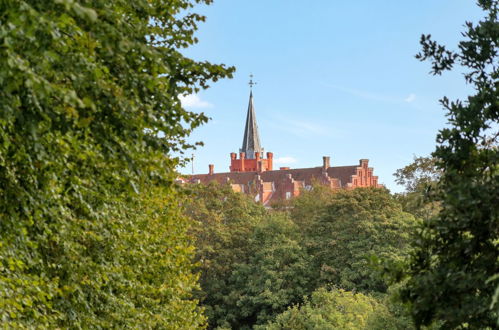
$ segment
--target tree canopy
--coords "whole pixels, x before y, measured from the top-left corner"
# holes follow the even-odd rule
[[[413,162],[401,169],[399,169],[394,173],[396,183],[405,186],[407,192],[413,192],[420,191],[438,180],[441,174],[438,168],[436,167],[437,159],[430,157],[416,157],[415,155]]]
[[[291,212],[294,221],[300,225],[301,232],[305,234],[303,240],[309,254],[313,256],[312,262],[315,276],[316,287],[329,284],[348,290],[359,290],[367,292],[386,292],[387,285],[380,275],[370,267],[370,257],[376,256],[386,260],[393,260],[402,258],[408,251],[411,234],[416,224],[414,217],[402,211],[400,204],[393,198],[386,189],[363,188],[354,190],[324,191],[319,188],[303,194],[294,201],[295,208]],[[306,212],[311,206],[314,210],[316,217],[309,217]]]
[[[256,329],[265,330],[295,329],[293,330],[322,329],[326,330],[341,329],[347,330],[354,329],[367,329],[371,330],[380,329],[406,329],[410,327],[408,324],[400,324],[396,317],[389,311],[387,307],[372,297],[359,293],[355,293],[337,289],[329,291],[322,288],[313,292],[310,298],[302,305],[295,305],[284,312],[276,316],[275,320],[263,326],[257,326]]]
[[[401,169],[398,169],[394,174],[397,183],[405,186],[406,192],[395,194],[397,199],[402,205],[403,209],[421,219],[428,219],[435,216],[440,211],[440,202],[430,199],[429,193],[433,190],[441,175],[441,171],[437,167],[437,158],[431,157],[414,157],[414,161]]]
[[[438,216],[425,220],[414,243],[415,249],[410,259],[407,272],[408,278],[402,293],[404,300],[410,303],[412,313],[418,325],[440,320],[445,328],[467,327],[472,328],[497,327],[497,314],[490,308],[496,283],[492,279],[499,269],[499,207],[499,151],[498,147],[499,93],[499,23],[498,18],[499,0],[479,0],[478,5],[486,12],[486,17],[476,24],[467,21],[465,33],[455,52],[432,40],[431,36],[423,35],[421,39],[422,51],[416,58],[432,61],[432,74],[441,74],[456,67],[464,68],[466,82],[473,87],[474,93],[465,100],[450,101],[445,96],[441,101],[449,120],[449,126],[441,130],[437,137],[437,148],[433,155],[437,160],[436,164],[442,175],[435,189],[431,191],[432,199],[440,203],[441,209]]]
[[[179,158],[171,155],[190,147],[185,139],[192,129],[207,121],[206,116],[185,110],[178,99],[180,95],[194,92],[221,78],[231,76],[232,68],[193,60],[183,56],[181,50],[197,41],[193,34],[203,17],[191,11],[195,3],[210,4],[211,0],[137,1],[114,0],[106,1],[46,1],[0,1],[0,254],[0,313],[5,327],[106,327],[124,322],[130,327],[135,325],[181,327],[189,324],[194,328],[204,323],[194,302],[189,300],[189,292],[195,285],[195,277],[190,273],[192,250],[186,237],[187,221],[179,212],[172,181]],[[165,196],[156,198],[152,192]]]
[[[276,209],[265,209],[245,195],[233,192],[229,185],[212,184],[187,187],[191,192],[191,198],[185,202],[187,215],[197,220],[193,230],[199,265],[201,290],[196,294],[205,310],[210,327],[247,329],[275,321],[277,316],[292,306],[303,303],[317,288],[340,288],[350,295],[352,291],[374,294],[381,297],[386,295],[387,285],[370,257],[376,254],[386,260],[400,260],[407,252],[410,233],[415,224],[413,215],[403,212],[397,201],[384,189],[358,189],[347,191],[332,191],[326,187],[317,186],[309,192],[305,191],[284,208]],[[385,310],[390,307],[383,301],[377,301]],[[412,325],[404,319],[406,328]],[[362,311],[361,319],[367,317]]]

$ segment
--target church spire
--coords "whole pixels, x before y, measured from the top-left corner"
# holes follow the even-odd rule
[[[248,108],[245,128],[243,142],[242,147],[239,151],[245,153],[247,159],[255,159],[255,152],[259,152],[263,156],[263,149],[260,144],[260,140],[259,136],[258,129],[255,112],[253,104],[253,100],[252,87],[257,83],[253,82],[253,75],[250,75],[250,83],[249,81],[250,89],[250,95]]]

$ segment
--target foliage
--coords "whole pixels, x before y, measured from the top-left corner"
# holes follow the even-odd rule
[[[315,211],[320,215],[306,222],[302,219],[295,219],[304,212],[292,210],[293,219],[304,226],[300,229],[305,234],[304,243],[312,258],[314,273],[317,274],[315,288],[324,285],[331,285],[348,290],[358,290],[366,292],[386,292],[387,287],[380,274],[370,266],[370,256],[377,256],[386,261],[399,259],[406,254],[411,231],[415,224],[414,217],[402,211],[401,207],[393,197],[384,189],[359,188],[360,189],[331,192],[329,196],[322,199],[328,201],[321,207],[321,211]],[[312,206],[316,207],[315,191],[311,191],[296,199],[296,206],[308,209],[309,205],[304,201],[310,201]],[[323,192],[318,193],[324,197]]]
[[[201,289],[196,295],[200,300],[211,325],[224,324],[228,322],[236,322],[238,315],[230,314],[228,309],[238,312],[230,298],[233,287],[230,281],[230,277],[235,268],[236,263],[243,262],[248,259],[251,253],[248,241],[255,227],[262,219],[265,214],[265,210],[261,205],[257,204],[246,195],[233,192],[230,186],[212,183],[208,185],[199,185],[188,187],[190,198],[185,201],[186,214],[196,222],[192,229],[192,234],[195,240],[196,252]]]
[[[363,294],[336,289],[329,291],[322,288],[312,293],[311,298],[301,305],[295,305],[276,317],[275,321],[269,323],[263,326],[256,327],[256,329],[267,330],[292,329],[296,330],[315,329],[368,329],[372,330],[377,329],[408,329],[407,325],[401,325],[398,321],[383,304],[371,297]]]
[[[326,212],[326,205],[329,205],[333,199],[334,193],[330,188],[315,181],[312,186],[312,189],[308,191],[304,190],[301,193],[298,198],[295,198],[289,201],[290,205],[287,209],[289,212],[294,222],[304,230],[308,230],[311,224],[315,222],[320,218],[324,216]]]
[[[440,171],[436,166],[438,161],[432,157],[414,157],[413,162],[401,169],[398,169],[394,175],[396,178],[396,183],[405,186],[407,192],[413,192],[420,191],[438,180],[441,175]]]
[[[303,296],[309,294],[312,290],[309,256],[300,243],[298,229],[286,215],[272,214],[263,222],[257,226],[250,237],[248,242],[251,254],[247,261],[237,263],[230,277],[232,287],[230,299],[231,305],[235,309],[233,314],[238,313],[247,320],[251,320],[251,324],[261,324],[271,319],[277,314],[283,311],[290,305],[301,301]]]
[[[129,205],[127,210],[122,210],[124,218],[128,218],[128,222],[121,228],[116,226],[117,230],[121,229],[117,237],[119,244],[110,252],[115,254],[115,259],[120,252],[121,265],[114,264],[107,272],[118,276],[110,280],[114,288],[114,292],[122,291],[120,304],[131,307],[123,313],[114,314],[116,318],[109,326],[128,327],[132,324],[137,324],[144,328],[164,327],[181,329],[188,328],[194,329],[203,326],[205,319],[197,305],[197,301],[191,299],[191,290],[197,288],[197,276],[193,275],[191,261],[193,257],[194,251],[186,233],[191,223],[180,214],[176,192],[163,189],[153,189],[140,203]]]
[[[110,209],[100,221],[90,221],[86,219],[73,219],[60,225],[58,233],[52,234],[55,246],[44,246],[37,240],[41,252],[30,250],[37,257],[50,259],[51,265],[13,263],[14,255],[1,256],[10,264],[1,266],[2,296],[2,327],[13,328],[34,326],[51,328],[57,325],[70,325],[74,327],[84,327],[88,326],[106,328],[136,326],[144,327],[197,328],[203,325],[204,319],[195,301],[191,299],[191,290],[195,288],[197,277],[192,274],[191,263],[193,251],[186,234],[189,222],[180,215],[175,192],[170,189],[155,189],[139,198],[116,197],[113,202],[121,204],[121,209]],[[40,274],[31,274],[29,266],[33,267]],[[11,253],[23,251],[19,249],[10,249]]]
[[[475,92],[464,101],[450,101],[444,97],[440,102],[447,111],[450,126],[439,131],[437,139],[438,145],[432,156],[438,159],[437,166],[442,173],[438,186],[432,193],[433,199],[441,204],[439,215],[424,222],[414,243],[415,250],[411,257],[407,273],[409,277],[402,292],[403,299],[411,303],[412,313],[418,325],[429,324],[435,320],[441,320],[444,328],[493,328],[497,326],[497,314],[490,309],[495,282],[487,282],[499,270],[499,219],[498,215],[499,195],[499,151],[497,147],[499,110],[498,54],[499,27],[498,14],[499,0],[481,0],[477,3],[488,15],[477,24],[466,23],[465,39],[459,43],[457,51],[451,51],[432,40],[430,36],[423,36],[421,40],[423,51],[417,57],[421,60],[432,60],[432,74],[439,74],[458,65],[467,70],[464,76],[467,83],[473,86]]]
[[[403,211],[395,199],[384,189],[363,189],[335,191],[319,186],[293,200],[282,210],[267,210],[245,195],[233,192],[230,185],[207,184],[187,187],[191,197],[184,202],[186,213],[198,223],[192,228],[199,264],[201,290],[196,294],[206,311],[210,327],[248,329],[253,326],[265,324],[290,307],[300,303],[316,289],[323,286],[334,286],[367,293],[385,292],[387,288],[385,282],[371,264],[370,256],[377,253],[384,260],[400,259],[406,252],[409,233],[414,223],[414,218]],[[407,319],[401,311],[391,312],[402,307],[386,304],[390,314],[407,327]]]
[[[209,319],[210,327],[220,326],[234,328],[247,328],[255,324],[264,323],[292,304],[301,301],[302,297],[311,292],[308,256],[305,249],[301,246],[298,228],[284,212],[269,212],[246,195],[233,192],[230,186],[221,186],[217,184],[190,186],[192,198],[186,204],[186,211],[189,216],[196,220],[198,225],[193,228],[193,234],[196,239],[197,257],[199,264],[201,291],[198,295]]]
[[[440,170],[436,167],[437,160],[432,157],[415,157],[413,162],[401,169],[398,169],[394,175],[398,184],[405,185],[406,191],[395,195],[396,198],[402,206],[404,211],[412,214],[418,218],[424,219],[428,219],[437,215],[440,209],[440,202],[428,200],[428,192],[434,189],[441,175]]]
[[[231,75],[232,69],[184,58],[179,50],[195,42],[196,23],[205,19],[189,11],[193,4],[188,0],[158,1],[139,0],[83,1],[44,1],[0,1],[0,177],[0,317],[4,327],[109,327],[113,325],[182,327],[183,323],[195,327],[202,323],[192,301],[186,299],[195,279],[189,273],[191,251],[185,237],[185,220],[176,212],[175,192],[168,188],[160,193],[169,195],[163,200],[154,200],[148,193],[136,194],[142,191],[155,191],[154,185],[170,186],[178,159],[168,156],[189,146],[185,139],[192,129],[205,122],[206,116],[183,110],[177,96],[208,87],[208,82]]]

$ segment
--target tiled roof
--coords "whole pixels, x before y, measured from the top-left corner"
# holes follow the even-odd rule
[[[305,168],[267,171],[261,172],[231,172],[208,174],[192,175],[192,180],[199,179],[201,183],[208,183],[212,181],[216,181],[222,184],[228,181],[235,184],[246,184],[255,179],[257,173],[264,182],[278,182],[284,179],[287,174],[291,174],[292,178],[296,181],[304,181],[305,185],[310,185],[315,180],[319,180],[323,175],[323,167],[314,167],[312,168]],[[330,167],[327,171],[328,176],[332,179],[337,179],[341,180],[341,186],[345,186],[350,182],[351,176],[356,173],[357,166],[342,166],[340,167]]]

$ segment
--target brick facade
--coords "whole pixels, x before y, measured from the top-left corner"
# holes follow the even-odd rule
[[[236,153],[231,153],[230,155],[231,159],[230,172],[252,172],[271,171],[273,168],[273,153],[269,152],[266,153],[267,159],[262,158],[263,153],[257,152],[254,153],[254,158],[250,159],[246,158],[246,154],[243,152],[239,152],[239,160]]]
[[[323,165],[318,167],[296,169],[284,168],[277,170],[272,170],[273,153],[268,153],[265,162],[259,158],[252,159],[250,165],[246,165],[247,159],[242,156],[238,160],[232,152],[230,172],[220,173],[215,173],[213,165],[209,165],[209,174],[200,174],[191,176],[188,181],[192,183],[201,183],[206,184],[213,181],[223,184],[230,184],[234,191],[249,194],[257,201],[267,205],[275,201],[288,199],[298,196],[302,190],[309,190],[314,183],[326,185],[331,189],[352,189],[360,187],[383,187],[378,182],[378,177],[373,175],[373,168],[369,166],[369,160],[361,159],[358,165],[344,166],[330,166],[330,157],[323,157]]]

